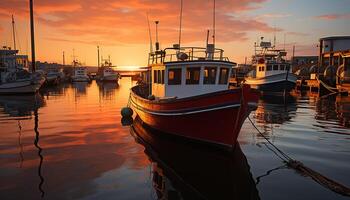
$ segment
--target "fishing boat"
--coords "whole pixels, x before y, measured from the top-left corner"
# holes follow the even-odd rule
[[[151,167],[150,180],[158,199],[243,199],[256,200],[260,199],[256,185],[251,173],[249,164],[239,145],[233,150],[228,152],[210,148],[206,146],[187,143],[182,140],[175,140],[170,137],[166,137],[166,134],[153,129],[144,125],[138,116],[134,121],[130,131],[136,142],[142,145],[146,154],[151,162]]]
[[[118,83],[118,82],[121,77],[119,73],[115,71],[112,67],[112,62],[111,64],[110,60],[106,60],[102,66],[98,68],[97,79],[98,81],[107,82],[114,82]]]
[[[142,121],[153,128],[178,136],[187,138],[191,140],[212,144],[216,146],[232,148],[235,144],[243,122],[255,106],[258,100],[258,94],[247,85],[240,87],[228,89],[228,81],[232,67],[236,66],[236,63],[230,61],[224,54],[224,50],[215,48],[212,44],[208,44],[207,48],[193,47],[179,47],[168,48],[151,53],[149,59],[149,66],[152,83],[148,85],[137,85],[132,88],[130,98],[131,106],[138,115]]]
[[[264,93],[284,93],[289,92],[295,87],[297,79],[296,75],[292,73],[292,69],[291,65],[285,58],[288,53],[284,50],[276,49],[274,44],[272,47],[271,42],[264,42],[262,36],[261,40],[260,45],[255,45],[255,55],[253,56],[252,65],[254,69],[249,73],[247,78],[245,79],[245,83],[258,90]]]
[[[41,74],[37,73],[31,73],[26,69],[28,64],[28,58],[25,56],[17,55],[18,50],[12,50],[7,47],[2,48],[4,49],[0,49],[0,94],[32,94],[37,92],[45,81],[45,78]]]
[[[41,73],[35,72],[35,59],[32,59],[32,72],[27,71],[29,70],[28,55],[18,55],[19,51],[16,48],[15,27],[15,23],[13,15],[12,17],[13,40],[14,46],[13,44],[14,49],[4,46],[0,51],[0,94],[14,94],[18,95],[25,94],[32,94],[37,92],[45,81],[45,77]],[[32,33],[32,38],[31,36],[32,45],[33,47],[34,43],[33,30]],[[34,55],[34,51],[32,49],[32,56]],[[31,23],[33,23],[33,19],[31,17]]]
[[[88,76],[88,72],[86,67],[81,66],[81,65],[78,61],[74,60],[73,61],[74,74],[71,78],[73,82],[90,82],[90,77]]]

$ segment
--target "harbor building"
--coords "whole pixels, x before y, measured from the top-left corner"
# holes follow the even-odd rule
[[[319,39],[319,62],[321,67],[325,67],[325,71],[323,72],[325,79],[330,80],[334,80],[339,90],[340,89],[345,89],[349,91],[350,87],[350,36],[335,36],[333,37],[327,37]]]

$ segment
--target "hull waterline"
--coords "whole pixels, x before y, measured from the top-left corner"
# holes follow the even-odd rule
[[[245,83],[249,85],[253,88],[263,92],[289,92],[293,89],[294,89],[296,84],[297,78],[294,74],[277,74],[279,75],[269,76],[262,78],[257,79],[255,78],[247,78]]]

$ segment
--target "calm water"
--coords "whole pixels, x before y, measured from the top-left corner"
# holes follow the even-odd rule
[[[207,150],[199,146],[180,141],[155,136],[154,131],[141,126],[140,122],[136,119],[134,128],[121,126],[120,109],[127,104],[129,89],[132,84],[130,79],[123,78],[119,87],[112,84],[99,85],[94,82],[90,84],[81,83],[64,85],[54,88],[45,89],[40,95],[22,97],[0,96],[0,199],[164,199],[195,198],[236,199],[346,199],[345,197],[331,192],[313,181],[285,167],[281,161],[266,148],[265,143],[247,120],[242,129],[239,140],[240,146],[232,154]],[[295,94],[291,97],[286,99],[276,97],[260,99],[258,110],[251,113],[251,118],[272,142],[293,157],[315,170],[350,187],[350,97],[343,98],[335,97],[321,99],[304,94]]]

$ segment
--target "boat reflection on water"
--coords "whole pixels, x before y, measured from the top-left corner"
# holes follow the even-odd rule
[[[44,197],[44,189],[43,191],[44,178],[42,174],[42,167],[44,158],[42,154],[43,149],[40,146],[39,142],[40,138],[39,127],[39,114],[38,110],[45,105],[45,101],[43,97],[38,93],[34,95],[16,96],[0,96],[0,115],[2,113],[8,116],[11,120],[18,120],[18,139],[20,162],[20,168],[22,168],[24,160],[23,145],[21,141],[22,132],[22,128],[21,121],[24,120],[31,120],[34,116],[34,130],[35,134],[34,145],[37,150],[37,154],[39,158],[39,164],[37,170],[38,176],[40,180],[38,187],[42,197]]]
[[[119,85],[117,82],[96,82],[99,88],[100,95],[105,99],[114,99],[112,98],[116,95],[115,94],[116,89],[118,89]]]
[[[65,95],[67,91],[70,86],[70,84],[64,83],[60,83],[60,84],[52,86],[53,85],[49,85],[40,89],[40,93],[44,96],[48,98],[55,99],[60,98],[58,97],[63,96]]]
[[[84,96],[87,94],[87,88],[90,84],[87,82],[75,82],[73,83],[72,84],[73,89],[74,87],[75,94],[81,95]]]
[[[282,124],[287,121],[289,121],[292,117],[292,113],[295,113],[297,109],[296,99],[294,96],[288,95],[286,96],[261,96],[261,97],[258,103],[258,107],[255,112],[255,119],[256,117],[258,123],[271,124]]]
[[[0,98],[0,108],[0,113],[3,113],[15,120],[26,119],[31,117],[34,111],[41,107],[45,106],[45,101],[41,95],[37,93],[38,94],[32,95],[16,96],[12,95],[8,96],[3,96],[3,94]]]
[[[158,199],[252,199],[260,199],[255,183],[250,172],[250,168],[246,158],[242,152],[239,145],[235,145],[235,150],[230,152],[216,149],[209,149],[209,147],[194,143],[188,143],[182,139],[170,137],[165,134],[145,126],[137,116],[131,128],[131,132],[137,142],[145,147],[145,152],[152,164],[152,183]]]
[[[345,127],[350,128],[350,97],[345,97],[337,96],[336,101],[336,109],[337,115],[342,126]]]
[[[350,127],[350,97],[344,97],[335,95],[331,95],[324,98],[318,98],[316,101],[316,119],[319,120],[331,122],[335,122],[343,127],[348,128]],[[328,123],[326,124],[330,125],[332,124]]]

